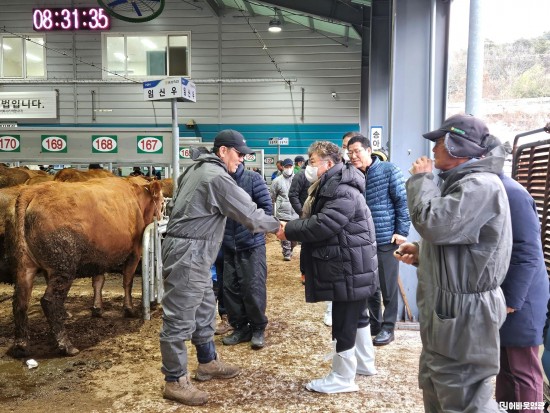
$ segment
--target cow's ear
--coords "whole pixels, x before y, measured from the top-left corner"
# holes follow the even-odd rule
[[[148,188],[153,198],[158,199],[162,198],[162,185],[159,180],[155,180],[151,182],[150,182],[148,186]]]

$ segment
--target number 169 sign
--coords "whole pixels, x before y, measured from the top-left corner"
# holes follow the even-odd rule
[[[159,154],[163,153],[163,136],[137,136],[137,153]]]

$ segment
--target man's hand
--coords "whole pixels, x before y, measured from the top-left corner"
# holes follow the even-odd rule
[[[507,314],[514,313],[515,311],[515,309],[510,307],[507,307]]]
[[[282,241],[287,240],[285,234],[285,230],[286,222],[282,221],[281,220],[280,225],[278,232],[276,234],[277,238]]]
[[[391,243],[395,243],[396,245],[400,245],[406,242],[407,238],[399,234],[393,234],[391,241]]]
[[[418,257],[419,253],[418,246],[415,244],[407,242],[401,244],[399,248],[394,252],[394,257],[398,260],[410,265],[418,265],[419,263]]]
[[[423,156],[419,158],[414,162],[413,162],[412,166],[409,171],[412,175],[420,173],[431,172],[433,171],[433,161],[427,157]]]

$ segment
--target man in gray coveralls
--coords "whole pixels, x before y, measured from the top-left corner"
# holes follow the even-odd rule
[[[223,130],[216,137],[214,143],[214,153],[203,153],[195,159],[196,164],[190,167],[180,176],[165,239],[162,246],[162,254],[164,285],[163,308],[163,324],[160,336],[160,346],[162,358],[162,370],[166,380],[163,397],[189,405],[202,405],[208,402],[208,393],[195,388],[189,379],[186,341],[190,340],[195,345],[199,364],[195,377],[199,382],[216,378],[232,378],[239,374],[239,368],[221,361],[213,340],[215,329],[216,304],[212,284],[210,269],[215,260],[222,241],[227,217],[239,222],[254,233],[267,232],[277,233],[280,227],[279,221],[258,208],[247,193],[239,187],[229,173],[234,173],[246,154],[253,153],[239,132],[232,130]]]
[[[396,258],[406,263],[418,265],[417,303],[419,310],[420,330],[423,346],[420,358],[419,384],[423,391],[425,412],[501,412],[493,397],[495,390],[491,381],[499,370],[499,329],[506,317],[506,303],[500,286],[505,278],[510,261],[512,242],[512,234],[509,206],[505,190],[498,175],[502,170],[506,154],[503,145],[494,145],[495,138],[491,136],[484,122],[470,115],[455,115],[446,120],[439,129],[422,135],[427,139],[434,141],[434,165],[439,171],[440,184],[436,184],[431,160],[424,156],[413,162],[412,175],[406,183],[409,210],[412,223],[422,238],[419,243],[403,243],[394,254]]]

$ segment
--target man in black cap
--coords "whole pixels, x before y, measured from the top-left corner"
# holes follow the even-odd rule
[[[447,119],[440,128],[422,136],[434,142],[434,161],[424,156],[413,162],[412,175],[406,185],[411,221],[422,238],[418,243],[403,243],[395,253],[397,260],[418,266],[417,300],[423,349],[420,359],[419,384],[423,391],[425,412],[500,412],[499,408],[493,397],[494,391],[492,380],[499,370],[499,329],[506,317],[506,305],[500,285],[505,278],[511,255],[512,237],[509,206],[504,187],[498,175],[502,170],[506,153],[503,145],[496,145],[484,122],[470,115],[456,115]],[[436,184],[432,167],[439,169],[440,184]]]
[[[221,361],[213,341],[216,319],[216,305],[212,284],[210,269],[215,260],[222,241],[227,216],[242,224],[253,233],[270,232],[277,233],[280,227],[279,221],[258,208],[245,191],[239,187],[229,173],[235,173],[247,154],[253,153],[240,133],[234,130],[223,130],[215,137],[213,152],[193,154],[195,165],[188,167],[178,180],[178,188],[171,205],[172,209],[167,227],[167,234],[162,246],[164,288],[163,305],[163,324],[160,336],[160,346],[162,358],[162,371],[165,376],[164,397],[188,405],[201,405],[207,402],[209,394],[194,387],[190,380],[187,368],[187,358],[186,341],[190,340],[195,346],[199,364],[195,377],[199,382],[216,378],[231,378],[239,374],[239,368]]]

